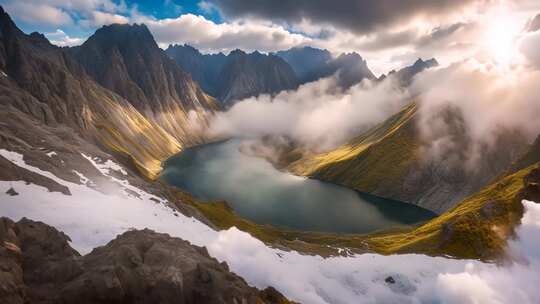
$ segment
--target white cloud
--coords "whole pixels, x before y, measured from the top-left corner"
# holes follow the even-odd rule
[[[68,35],[63,31],[59,29],[58,28],[55,32],[47,33],[45,33],[45,36],[49,39],[51,43],[61,47],[68,46],[74,46],[82,44],[85,40],[86,39],[75,37],[71,37]]]
[[[47,26],[72,26],[77,24],[94,27],[114,22],[123,23],[128,22],[128,17],[121,14],[127,13],[127,6],[125,2],[121,1],[117,3],[110,0],[9,0],[5,5],[7,11],[17,19],[33,24]]]
[[[223,23],[217,24],[212,21],[208,20],[204,17],[191,14],[185,14],[173,19],[156,19],[145,16],[136,16],[131,20],[134,22],[143,22],[149,27],[160,46],[165,47],[169,44],[180,44],[187,43],[204,51],[209,52],[215,52],[222,51],[227,52],[239,48],[248,51],[252,51],[257,50],[266,52],[286,49],[298,45],[307,43],[311,40],[299,34],[291,33],[282,27],[277,25],[267,24],[251,21],[244,23]]]
[[[537,32],[527,33],[520,41],[520,47],[519,45],[520,50],[526,58],[530,64],[534,66],[538,69],[540,69],[540,31],[535,31]]]
[[[0,149],[1,155],[15,164],[68,186],[72,195],[50,192],[42,187],[20,181],[0,181],[0,214],[17,220],[24,216],[50,224],[63,231],[72,238],[72,246],[83,253],[88,253],[92,248],[105,244],[118,234],[133,228],[137,229],[148,228],[188,240],[193,244],[207,247],[211,255],[229,264],[231,270],[245,278],[249,284],[262,288],[273,285],[291,299],[303,303],[446,303],[450,304],[517,303],[533,304],[540,302],[540,293],[537,285],[540,278],[540,205],[524,201],[525,213],[521,226],[516,230],[516,239],[509,242],[509,250],[520,257],[519,262],[510,262],[500,266],[473,260],[459,260],[413,254],[384,256],[376,254],[360,254],[347,257],[322,258],[268,247],[262,242],[235,228],[224,231],[215,231],[195,219],[178,214],[166,206],[164,201],[129,184],[112,177],[106,171],[100,170],[118,188],[123,191],[124,195],[104,194],[86,186],[67,182],[47,172],[26,164],[20,154]],[[4,192],[12,186],[20,195],[10,196]],[[395,282],[391,284],[384,281],[391,275]],[[162,202],[157,205],[153,198]],[[134,192],[139,196],[129,195]]]
[[[536,101],[540,93],[540,71],[526,69],[520,66],[510,70],[503,67],[479,63],[474,59],[453,64],[445,68],[427,70],[416,78],[412,86],[413,94],[418,94],[420,118],[419,122],[420,132],[426,145],[433,156],[447,157],[451,153],[459,156],[463,150],[463,140],[467,140],[467,167],[474,168],[477,160],[483,156],[485,149],[494,147],[502,131],[519,131],[531,141],[540,134],[540,104]],[[441,110],[449,108],[453,108],[464,121],[456,121],[457,115],[451,119],[441,114]],[[462,132],[455,128],[461,128],[465,134],[456,137],[456,132]]]
[[[25,22],[38,25],[50,25],[54,26],[69,25],[73,23],[71,16],[66,12],[60,8],[59,8],[45,4],[22,2],[11,2],[5,5],[5,9],[16,18]]]
[[[208,1],[201,1],[197,3],[197,5],[201,11],[207,14],[211,14],[212,12],[217,11],[217,7],[212,3]]]
[[[397,111],[408,101],[406,93],[390,78],[377,85],[367,81],[354,86],[346,92],[336,91],[336,79],[331,77],[301,86],[298,90],[283,92],[273,97],[266,95],[250,98],[236,103],[228,111],[217,114],[211,124],[209,132],[214,136],[253,136],[276,135],[287,136],[306,146],[315,150],[326,150],[343,143],[347,140],[386,118]]]
[[[129,23],[129,18],[125,16],[117,14],[110,13],[98,11],[92,11],[86,15],[85,19],[79,21],[79,24],[84,27],[99,27],[105,25],[116,23],[122,24]]]

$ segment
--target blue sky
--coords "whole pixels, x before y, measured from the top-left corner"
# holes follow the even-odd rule
[[[113,10],[105,9],[106,3],[109,2],[117,6],[119,10],[114,10],[114,13],[125,16],[130,14],[134,10],[141,14],[158,19],[175,18],[180,15],[189,13],[203,16],[207,19],[217,23],[223,22],[218,10],[214,9],[209,10],[201,9],[204,5],[199,3],[207,1],[193,0],[182,1],[174,0],[160,0],[156,1],[150,0],[84,0],[64,1],[66,5],[61,5],[62,1],[0,0],[0,5],[4,6],[18,25],[24,32],[29,33],[36,31],[46,34],[60,29],[68,35],[72,37],[86,37],[92,34],[100,25],[88,26],[79,23],[85,18],[86,11],[73,8],[78,4],[86,2],[98,4],[95,9],[99,11],[107,11],[113,13]],[[32,18],[32,15],[24,16],[25,13],[31,14],[31,10],[27,7],[32,6],[39,10],[39,6],[45,4],[50,1],[52,7],[56,7],[67,14],[71,18],[72,22],[61,24],[53,22],[46,22],[37,18]],[[19,9],[10,10],[10,8],[24,5],[26,3],[28,5]],[[41,14],[38,10],[35,14]],[[80,4],[82,7],[86,4]]]
[[[199,5],[200,0],[189,0],[185,1],[171,0],[159,0],[155,1],[149,0],[129,0],[125,1],[128,6],[132,6],[136,5],[140,11],[148,15],[151,15],[159,19],[168,18],[174,18],[181,14],[189,13],[198,14],[203,14],[209,19],[215,22],[221,22],[222,19],[216,10],[212,11],[210,14],[201,9]]]

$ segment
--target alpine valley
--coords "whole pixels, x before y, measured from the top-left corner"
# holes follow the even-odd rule
[[[79,9],[92,1],[72,1],[68,4],[0,1],[0,109],[0,303],[506,303],[539,303],[540,257],[540,169],[540,94],[539,21],[518,15],[528,26],[519,28],[520,46],[515,49],[527,61],[508,64],[486,63],[485,52],[474,52],[480,59],[450,60],[436,48],[446,40],[478,31],[472,23],[436,27],[426,36],[382,31],[393,23],[370,24],[372,16],[360,16],[364,6],[379,17],[399,20],[450,11],[457,3],[442,0],[440,5],[399,4],[403,17],[381,12],[389,8],[354,0],[354,18],[347,20],[349,13],[314,3],[263,4],[240,1],[200,1],[195,7],[225,19],[220,24],[189,13],[177,18],[141,17],[146,6],[104,1],[98,9],[106,11],[114,3],[116,17],[93,25]],[[79,24],[90,34],[74,46],[59,46],[40,33],[23,31],[54,8],[58,25]],[[378,76],[368,66],[375,53],[377,58],[412,35],[417,48],[429,46]],[[198,39],[173,39],[163,24],[188,32],[207,33]],[[251,34],[256,37],[248,46],[272,38],[271,46],[241,50]],[[336,42],[342,35],[365,37],[355,43]],[[30,16],[30,8],[43,6],[42,11]],[[308,36],[318,26],[330,28]],[[191,10],[186,1],[179,10]],[[451,43],[457,50],[467,44]],[[334,3],[349,6],[349,0]]]

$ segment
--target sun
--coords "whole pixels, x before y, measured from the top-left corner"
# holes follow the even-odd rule
[[[516,60],[519,53],[518,51],[517,42],[519,35],[522,29],[522,25],[519,22],[507,15],[502,14],[498,14],[489,18],[485,25],[486,26],[483,41],[484,48],[491,58],[490,59],[499,66],[509,66]]]

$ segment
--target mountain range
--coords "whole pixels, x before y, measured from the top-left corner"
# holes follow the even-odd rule
[[[300,85],[334,75],[336,74],[338,85],[345,89],[349,88],[365,79],[374,80],[378,79],[369,69],[365,60],[356,53],[341,54],[334,58],[329,51],[310,47],[299,47],[268,54],[263,54],[256,51],[248,54],[240,50],[235,50],[226,56],[222,53],[214,54],[203,54],[198,50],[188,45],[170,45],[165,52],[172,58],[198,82],[204,90],[225,104],[230,104],[245,98],[262,94],[274,94],[284,90],[295,89]]]
[[[204,90],[226,105],[230,105],[239,100],[261,94],[273,94],[283,90],[295,89],[299,84],[295,73],[285,61],[275,55],[266,55],[256,52],[248,54],[240,50],[235,50],[227,55],[221,53],[204,55],[194,48],[187,45],[172,45],[167,48],[166,53],[172,58],[184,69],[190,72],[193,78],[200,83]]]

